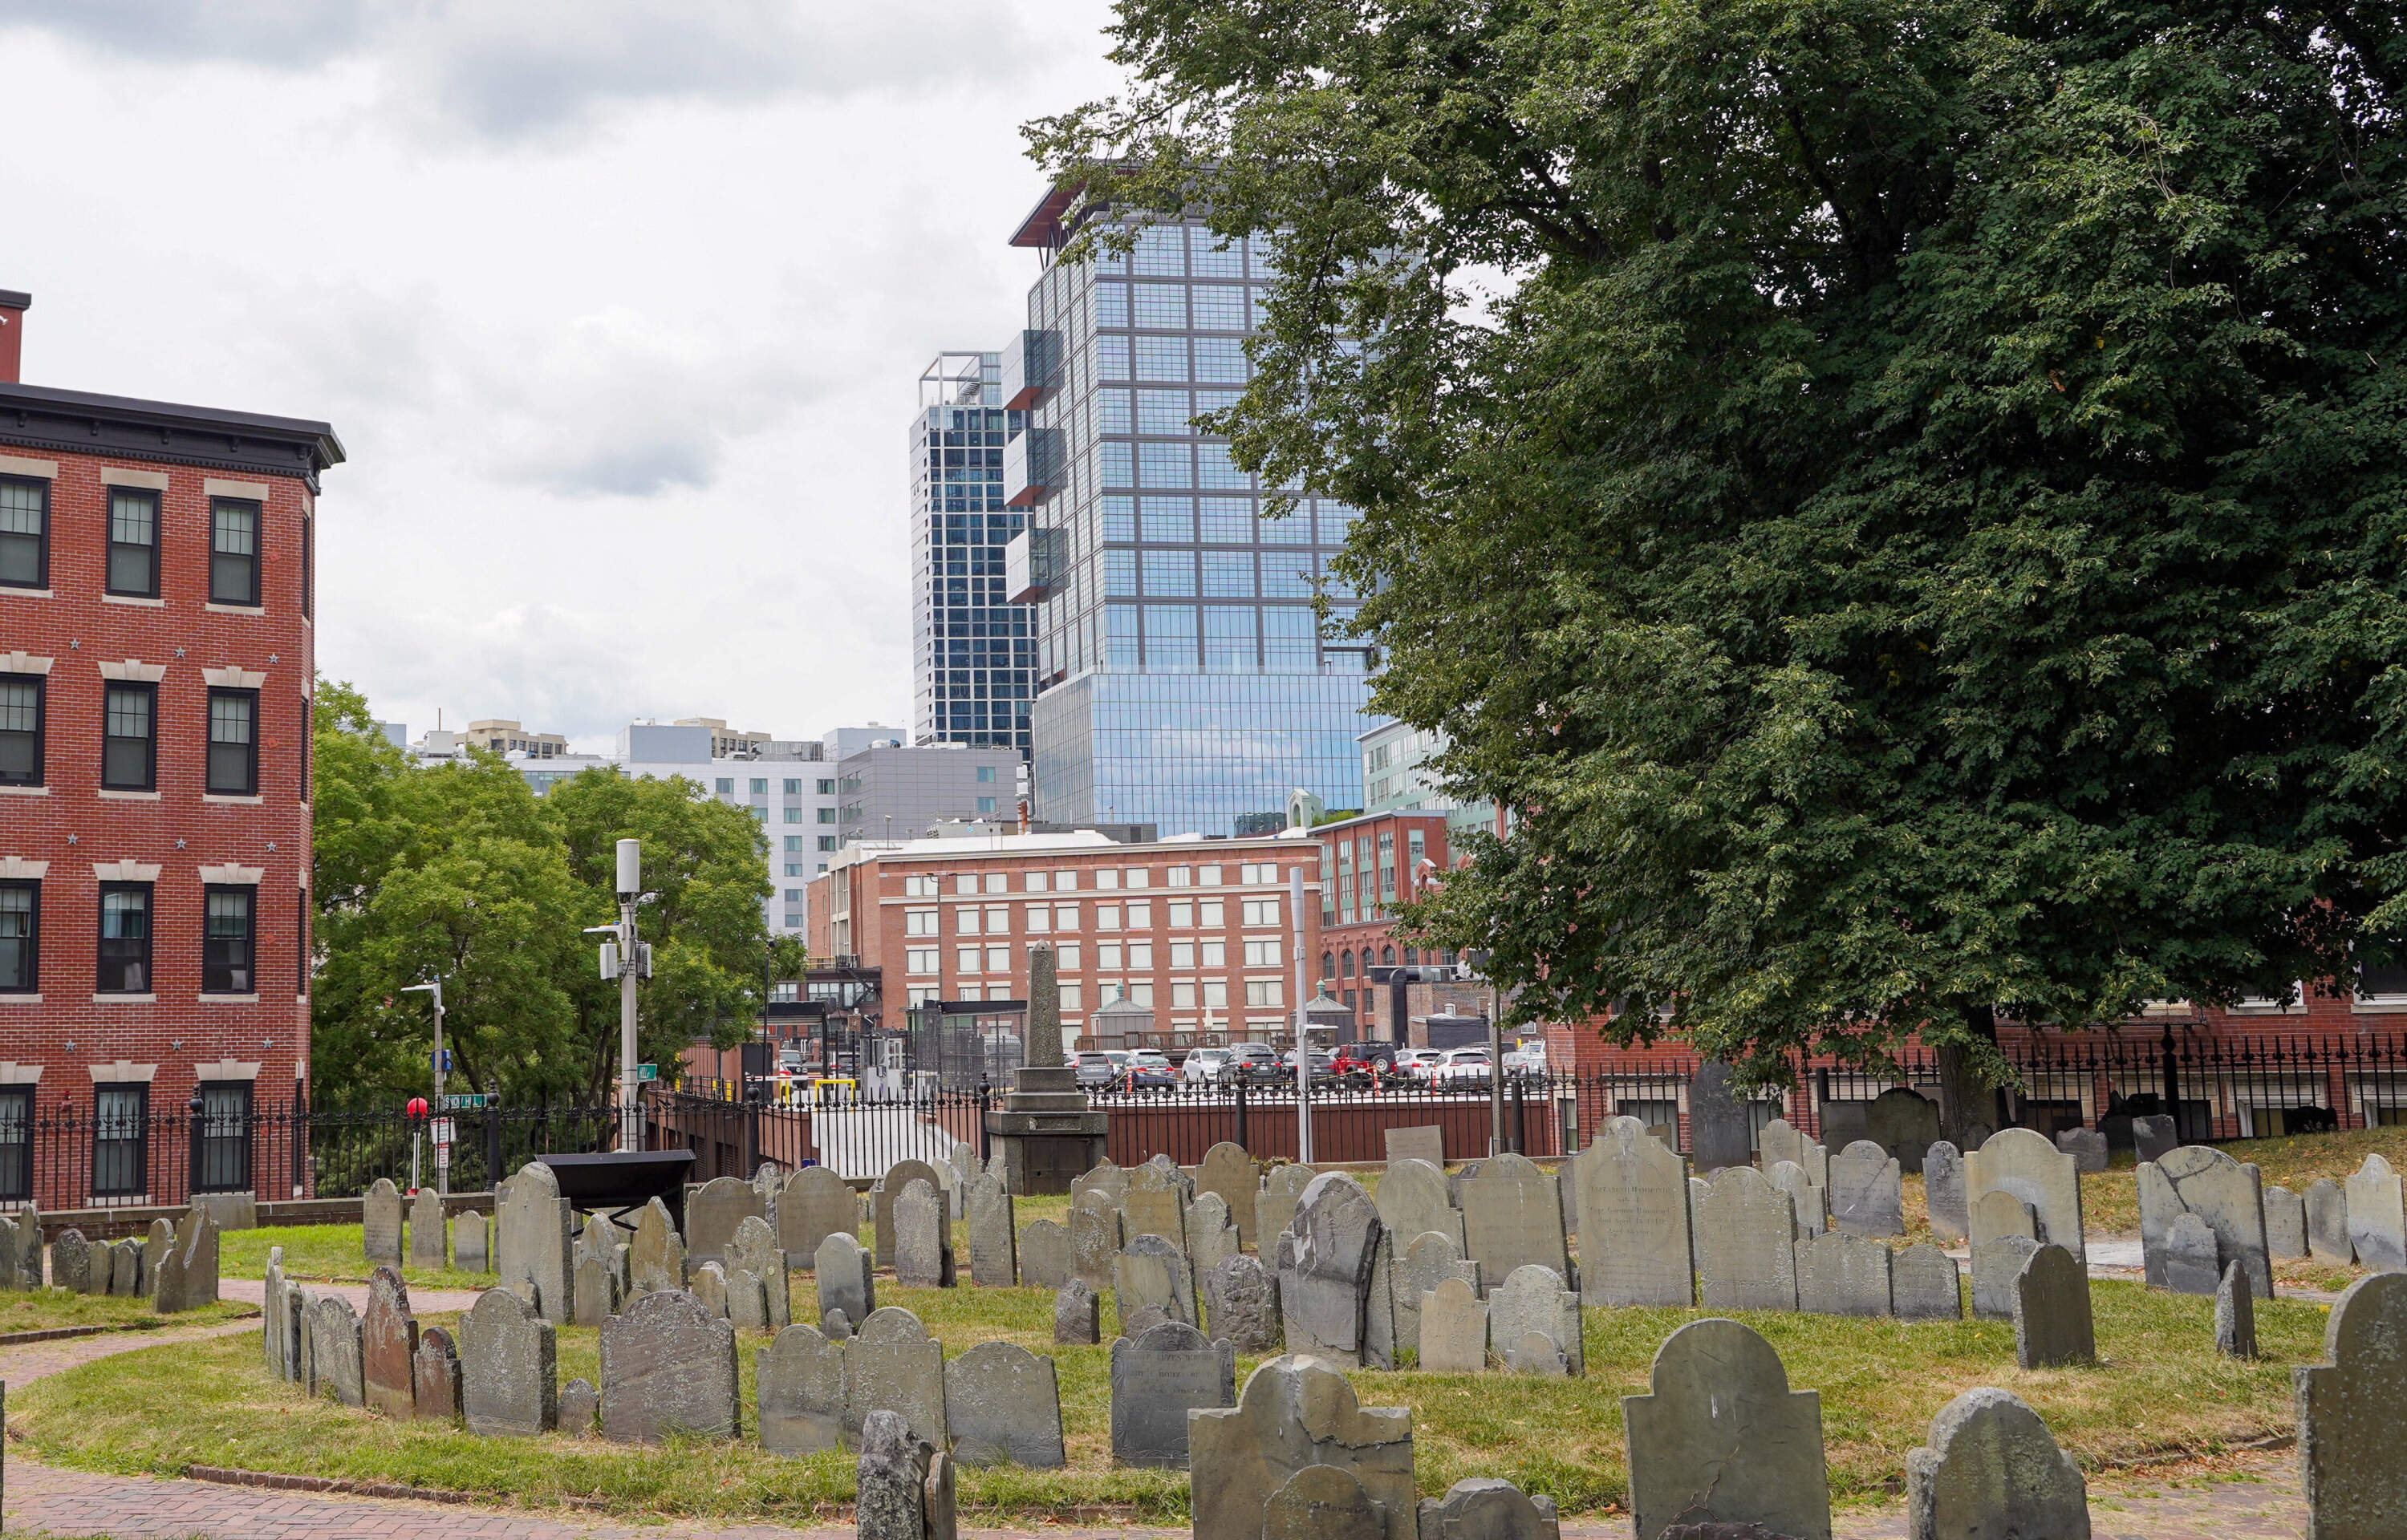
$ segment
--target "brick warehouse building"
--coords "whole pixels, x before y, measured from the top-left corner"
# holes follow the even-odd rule
[[[298,1096],[309,1076],[310,696],[314,675],[313,524],[320,474],[344,456],[328,424],[22,385],[17,366],[26,295],[0,295],[0,1204],[35,1200],[46,1208],[177,1202],[187,1193],[299,1185],[289,1151],[267,1151],[253,1113]]]

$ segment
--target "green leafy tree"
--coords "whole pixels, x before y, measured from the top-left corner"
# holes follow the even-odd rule
[[[1804,1047],[1879,1067],[1914,1032],[1940,1047],[1953,1126],[1977,1081],[1997,1082],[1996,1011],[2035,1023],[2114,1023],[2152,996],[2223,1001],[2399,956],[2407,708],[2400,127],[2407,36],[2396,4],[2247,11],[2200,5],[1864,0],[1515,0],[1473,7],[1374,0],[1121,0],[1116,51],[1132,91],[1032,127],[1036,152],[1098,205],[1201,213],[1220,232],[1276,231],[1281,277],[1244,400],[1221,419],[1243,463],[1362,510],[1340,572],[1365,596],[1351,621],[1383,648],[1376,707],[1447,735],[1454,789],[1515,810],[1516,825],[1413,917],[1444,943],[1491,946],[1519,1019],[1601,1016],[1624,1041],[1669,1027],[1762,1079]]]

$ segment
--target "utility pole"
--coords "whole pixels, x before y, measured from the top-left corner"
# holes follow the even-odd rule
[[[1289,900],[1293,939],[1292,949],[1295,991],[1294,1007],[1299,1164],[1308,1166],[1314,1161],[1309,1100],[1310,1080],[1310,1048],[1306,1030],[1305,990],[1307,966],[1303,916],[1303,869],[1301,863],[1290,868]]]
[[[623,838],[616,842],[616,888],[620,916],[617,925],[587,927],[585,934],[611,937],[600,946],[600,975],[605,980],[615,979],[620,985],[620,1151],[635,1151],[641,1145],[637,1070],[637,983],[651,974],[650,946],[638,940],[636,911],[647,895],[641,893],[639,840]]]
[[[434,1049],[432,1058],[433,1084],[433,1116],[436,1119],[445,1119],[444,1090],[446,1081],[447,1053],[444,1042],[444,1008],[441,981],[439,977],[426,983],[404,987],[403,992],[425,992],[430,994],[434,1023]],[[448,1145],[438,1142],[436,1174],[438,1194],[448,1194]]]

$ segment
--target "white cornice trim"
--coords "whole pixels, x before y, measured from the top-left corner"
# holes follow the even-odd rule
[[[0,857],[0,880],[38,881],[45,877],[50,864],[47,860],[34,860],[13,855]]]
[[[227,688],[259,688],[266,683],[267,675],[263,672],[247,671],[239,667],[208,668],[203,671],[206,683],[210,686]]]
[[[164,664],[147,664],[135,659],[126,659],[121,662],[101,660],[97,666],[103,679],[122,681],[160,682],[167,671]]]
[[[204,866],[197,869],[200,879],[205,884],[224,885],[258,885],[263,875],[263,869],[245,867],[237,864],[229,863],[216,866]]]
[[[130,882],[155,883],[163,869],[160,864],[145,863],[128,859],[107,863],[93,862],[93,869],[96,880],[104,882]]]
[[[244,1062],[227,1058],[212,1063],[202,1063],[196,1067],[196,1079],[205,1081],[255,1081],[262,1066],[260,1062]]]
[[[95,1064],[88,1067],[92,1080],[97,1083],[151,1082],[155,1077],[157,1067],[156,1064],[136,1064],[121,1059],[110,1064]]]
[[[46,675],[51,671],[54,661],[53,657],[30,655],[21,650],[13,650],[6,654],[0,654],[0,672]]]

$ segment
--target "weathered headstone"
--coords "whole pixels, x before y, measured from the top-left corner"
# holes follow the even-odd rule
[[[1196,1323],[1192,1273],[1187,1258],[1171,1241],[1150,1233],[1134,1236],[1114,1263],[1114,1308],[1124,1331],[1136,1311],[1148,1306],[1161,1309],[1166,1319],[1192,1325]]]
[[[2350,1237],[2345,1187],[2330,1179],[2319,1179],[2309,1186],[2304,1198],[2309,1251],[2314,1260],[2331,1265],[2350,1265],[2355,1260],[2354,1247]]]
[[[1420,1298],[1447,1278],[1459,1279],[1475,1294],[1482,1293],[1478,1263],[1462,1259],[1449,1237],[1431,1231],[1412,1239],[1396,1261],[1391,1289],[1398,1349],[1418,1351]]]
[[[852,1234],[833,1233],[823,1239],[814,1257],[817,1303],[822,1318],[831,1309],[842,1309],[850,1321],[863,1321],[876,1307],[870,1253]]]
[[[596,1328],[617,1312],[620,1305],[617,1285],[618,1280],[612,1259],[587,1250],[580,1244],[576,1253],[572,1295],[575,1306],[575,1325]]]
[[[2219,1254],[2211,1273],[2219,1279],[2222,1263],[2242,1260],[2259,1296],[2272,1297],[2272,1280],[2264,1222],[2261,1180],[2257,1166],[2237,1162],[2222,1151],[2205,1146],[2185,1146],[2137,1168],[2137,1180],[2145,1278],[2151,1287],[2169,1288],[2167,1246],[2173,1222],[2183,1213],[2195,1214],[2214,1234]],[[2202,1293],[2212,1293],[2212,1279]]]
[[[2160,1238],[2158,1249],[2155,1285],[2172,1292],[2201,1295],[2215,1293],[2220,1281],[2216,1238],[2204,1221],[2190,1212],[2180,1212]]]
[[[1039,1219],[1020,1227],[1016,1248],[1020,1284],[1025,1287],[1058,1289],[1073,1276],[1068,1230],[1056,1221]]]
[[[1932,1231],[1943,1241],[1964,1241],[1969,1234],[1969,1214],[1962,1158],[1954,1143],[1936,1139],[1925,1151],[1923,1170],[1927,1216]]]
[[[2032,1206],[2013,1193],[2002,1190],[1994,1190],[1984,1194],[1973,1204],[1970,1242],[1976,1249],[1991,1240],[2008,1236],[2039,1240],[2039,1222]]]
[[[2064,1249],[2052,1243],[2041,1246],[2025,1264],[2016,1279],[2013,1318],[2018,1366],[2028,1370],[2094,1363],[2095,1343],[2088,1279],[2085,1268]]]
[[[1375,1202],[1383,1226],[1391,1233],[1407,1238],[1434,1232],[1447,1236],[1460,1255],[1465,1243],[1464,1215],[1453,1207],[1448,1181],[1439,1166],[1413,1158],[1390,1159],[1377,1187]]]
[[[1189,1200],[1186,1188],[1175,1176],[1149,1163],[1132,1171],[1121,1203],[1124,1230],[1131,1238],[1146,1235],[1158,1236],[1183,1252],[1186,1246],[1185,1218]]]
[[[1541,1334],[1551,1341],[1566,1373],[1575,1376],[1584,1374],[1585,1361],[1578,1297],[1552,1269],[1529,1264],[1516,1271],[1490,1293],[1488,1301],[1491,1341],[1503,1350],[1510,1367],[1526,1367],[1518,1360],[1519,1348],[1531,1333]]]
[[[1205,1313],[1204,1327],[1213,1337],[1230,1342],[1236,1352],[1252,1355],[1278,1352],[1283,1336],[1276,1279],[1259,1258],[1240,1253],[1224,1257],[1202,1277]]]
[[[30,1204],[17,1215],[18,1256],[22,1274],[21,1287],[36,1291],[44,1287],[44,1261],[46,1250],[40,1213]]]
[[[1171,1318],[1163,1307],[1149,1303],[1121,1316],[1118,1323],[1117,1336],[1121,1337],[1136,1337],[1155,1326],[1171,1323]]]
[[[1402,1159],[1421,1160],[1443,1170],[1446,1163],[1443,1125],[1431,1124],[1410,1127],[1389,1127],[1384,1130],[1384,1158],[1390,1169]]]
[[[154,1309],[163,1314],[176,1313],[218,1301],[220,1286],[219,1230],[207,1211],[197,1208],[187,1210],[178,1222],[166,1254],[160,1266],[152,1294]]]
[[[942,1192],[942,1180],[933,1165],[915,1159],[906,1159],[894,1164],[870,1191],[872,1226],[874,1230],[876,1264],[882,1268],[895,1264],[895,1229],[891,1207],[912,1180],[925,1180],[933,1191]]]
[[[460,1363],[451,1334],[442,1328],[428,1328],[421,1332],[412,1368],[414,1412],[416,1420],[449,1422],[460,1418],[462,1406]]]
[[[1755,1161],[1767,1175],[1773,1166],[1784,1160],[1803,1167],[1806,1163],[1805,1147],[1814,1142],[1784,1117],[1774,1117],[1759,1132]]]
[[[1685,1161],[1647,1135],[1637,1118],[1615,1117],[1601,1129],[1588,1148],[1573,1161],[1571,1184],[1578,1193],[1578,1208],[1588,1217],[1581,1245],[1581,1283],[1584,1303],[1596,1306],[1692,1306],[1696,1301]]]
[[[1901,1162],[1871,1140],[1853,1142],[1830,1161],[1830,1180],[1828,1192],[1833,1226],[1857,1236],[1884,1237],[1904,1234]]]
[[[458,1215],[453,1223],[453,1266],[463,1272],[480,1273],[490,1270],[487,1218],[480,1210],[469,1210]]]
[[[2037,1415],[2009,1391],[1980,1387],[1958,1395],[1933,1419],[1926,1446],[1907,1452],[1906,1477],[1909,1532],[1921,1540],[2087,1540],[2091,1533],[2085,1482],[2076,1462],[2060,1450]]]
[[[1104,1194],[1116,1209],[1126,1186],[1128,1171],[1106,1159],[1087,1172],[1072,1180],[1071,1195],[1074,1201],[1082,1194],[1091,1192]]]
[[[1768,1531],[1803,1540],[1830,1540],[1830,1519],[1818,1392],[1790,1391],[1779,1356],[1760,1335],[1737,1321],[1709,1318],[1682,1326],[1664,1342],[1652,1362],[1649,1394],[1623,1397],[1631,1502],[1637,1540],[1655,1540],[1673,1522],[1760,1523]]]
[[[722,1260],[736,1225],[746,1217],[768,1218],[768,1199],[749,1182],[733,1177],[719,1177],[704,1183],[687,1193],[684,1208],[684,1238],[690,1268],[706,1261]],[[605,1386],[605,1424],[607,1415]]]
[[[50,1246],[50,1271],[52,1286],[78,1294],[93,1293],[92,1279],[96,1248],[87,1241],[78,1228],[69,1228],[52,1240]]]
[[[528,1285],[542,1318],[560,1325],[573,1321],[572,1277],[572,1215],[570,1203],[561,1197],[556,1178],[547,1164],[532,1161],[501,1184],[496,1195],[494,1222],[495,1269],[502,1288]]]
[[[2006,1190],[2032,1207],[2040,1240],[2065,1247],[2077,1262],[2086,1262],[2077,1163],[2038,1132],[2023,1128],[2002,1128],[1965,1157],[1968,1200],[1976,1205],[1983,1194],[1995,1190]],[[1974,1228],[1974,1242],[1987,1238]]]
[[[688,1261],[682,1239],[664,1202],[656,1195],[646,1204],[638,1218],[629,1248],[628,1265],[631,1297],[649,1292],[685,1290],[689,1281]]]
[[[1013,1200],[999,1174],[982,1171],[964,1181],[963,1203],[970,1245],[972,1281],[984,1287],[1015,1287],[1019,1282]]]
[[[306,1293],[296,1283],[287,1280],[285,1284],[285,1303],[280,1312],[283,1326],[285,1376],[289,1381],[305,1385],[308,1382],[306,1321]]]
[[[2358,1265],[2379,1272],[2407,1271],[2407,1189],[2402,1189],[2402,1180],[2381,1153],[2369,1153],[2345,1184],[2350,1241]]]
[[[1183,1469],[1188,1463],[1189,1409],[1228,1407],[1235,1405],[1234,1349],[1226,1339],[1215,1341],[1193,1327],[1167,1321],[1138,1335],[1118,1337],[1112,1345],[1110,1372],[1112,1455],[1121,1464]]]
[[[1113,1261],[1121,1247],[1124,1233],[1118,1208],[1106,1194],[1099,1193],[1074,1196],[1068,1213],[1068,1235],[1073,1273],[1097,1291],[1110,1287]]]
[[[1489,1305],[1477,1297],[1467,1279],[1449,1276],[1419,1300],[1420,1331],[1419,1365],[1425,1373],[1480,1373],[1486,1371],[1490,1333]]]
[[[853,1335],[851,1322],[846,1311],[841,1308],[830,1308],[822,1313],[819,1330],[832,1342],[848,1341]]]
[[[1275,1254],[1279,1236],[1290,1226],[1303,1189],[1318,1175],[1312,1166],[1298,1165],[1274,1166],[1264,1179],[1262,1190],[1257,1200],[1258,1249],[1266,1258]]]
[[[2383,1273],[2360,1279],[2351,1285],[2333,1307],[2326,1330],[2326,1364],[2294,1369],[2300,1463],[2312,1540],[2355,1540],[2407,1533],[2407,1440],[2399,1434],[2400,1387],[2407,1382],[2407,1273]]]
[[[810,1269],[819,1246],[827,1235],[840,1232],[858,1236],[859,1200],[849,1184],[827,1166],[811,1166],[796,1170],[783,1184],[776,1203],[776,1228],[790,1269]]]
[[[313,1378],[309,1388],[314,1394],[330,1395],[344,1406],[358,1407],[365,1406],[361,1321],[345,1297],[330,1293],[311,1296],[306,1321],[307,1348]]]
[[[1477,1173],[1460,1186],[1466,1256],[1481,1263],[1482,1276],[1492,1288],[1523,1265],[1547,1266],[1565,1279],[1572,1276],[1557,1177],[1522,1156],[1508,1152],[1482,1162]]]
[[[1262,1363],[1249,1376],[1234,1407],[1197,1411],[1188,1420],[1195,1540],[1257,1540],[1272,1499],[1297,1473],[1313,1464],[1341,1467],[1356,1479],[1385,1517],[1385,1540],[1417,1540],[1410,1412],[1403,1408],[1362,1408],[1344,1376],[1325,1363],[1292,1353]]]
[[[2150,1163],[2160,1159],[2180,1145],[2174,1119],[2171,1114],[2137,1116],[2131,1121],[2136,1159],[2142,1163]]]
[[[942,1345],[930,1337],[918,1317],[906,1309],[888,1306],[876,1311],[859,1324],[854,1338],[846,1346],[847,1426],[857,1434],[874,1410],[890,1410],[902,1414],[914,1435],[938,1448],[950,1447],[946,1410]]]
[[[657,1443],[677,1433],[713,1438],[737,1436],[741,1432],[734,1328],[712,1314],[693,1293],[676,1291],[653,1291],[637,1297],[624,1313],[603,1323],[600,1338],[601,1425],[604,1436],[621,1443]]]
[[[767,1222],[748,1218],[739,1222],[727,1249],[726,1261],[734,1268],[754,1278],[762,1293],[762,1325],[773,1330],[781,1329],[791,1322],[791,1298],[784,1250],[774,1229]]]
[[[1218,1194],[1226,1204],[1231,1223],[1236,1227],[1242,1245],[1260,1246],[1257,1207],[1261,1180],[1256,1163],[1242,1146],[1223,1140],[1208,1149],[1195,1177],[1198,1198],[1204,1193]]]
[[[2302,1197],[2277,1184],[2265,1189],[2264,1199],[2267,1238],[2269,1256],[2278,1260],[2301,1260],[2308,1255],[2305,1209]]]
[[[2103,1173],[2108,1167],[2109,1160],[2108,1141],[2103,1131],[2088,1128],[2070,1128],[2057,1131],[2055,1141],[2059,1150],[2074,1158],[2078,1171],[2083,1174]]]
[[[419,1343],[419,1328],[410,1312],[406,1288],[397,1270],[389,1265],[379,1265],[370,1277],[367,1307],[360,1327],[364,1406],[393,1419],[406,1420],[415,1417],[414,1358]]]
[[[421,1268],[441,1269],[448,1265],[449,1258],[444,1200],[442,1194],[432,1186],[420,1188],[411,1205],[408,1238],[411,1265]]]
[[[773,1454],[804,1455],[843,1448],[845,1441],[844,1420],[847,1403],[844,1347],[808,1325],[797,1324],[780,1330],[769,1347],[755,1353],[759,1434],[762,1447]]]
[[[894,1268],[897,1284],[923,1287],[952,1287],[955,1281],[949,1207],[945,1195],[922,1179],[914,1179],[894,1200],[890,1210],[894,1236]]]
[[[588,1380],[579,1378],[572,1379],[560,1391],[557,1431],[572,1436],[590,1437],[595,1434],[600,1408],[599,1390]]]
[[[129,1298],[137,1297],[140,1292],[141,1258],[141,1241],[129,1237],[112,1243],[109,1248],[110,1264],[108,1294]]]
[[[367,1263],[371,1267],[380,1264],[401,1267],[404,1261],[404,1201],[393,1181],[380,1177],[370,1184],[362,1200],[363,1248]]]
[[[1418,1540],[1560,1540],[1560,1524],[1556,1505],[1551,1496],[1525,1494],[1509,1483],[1499,1479],[1479,1477],[1457,1481],[1443,1499],[1421,1499],[1418,1510]]]
[[[1901,1172],[1911,1174],[1922,1172],[1930,1145],[1939,1140],[1941,1127],[1937,1102],[1906,1087],[1891,1087],[1873,1099],[1865,1109],[1865,1137],[1899,1161]]]
[[[956,1460],[966,1465],[1009,1463],[1034,1468],[1058,1468],[1067,1464],[1055,1363],[1016,1344],[991,1340],[977,1344],[944,1365],[946,1410]]]
[[[1828,1190],[1814,1181],[1804,1168],[1794,1163],[1783,1161],[1773,1164],[1764,1174],[1771,1184],[1789,1196],[1795,1219],[1796,1232],[1801,1242],[1828,1229]]]
[[[940,1533],[949,1534],[949,1526],[938,1527],[928,1509],[928,1485],[939,1457],[931,1445],[912,1433],[904,1418],[890,1411],[873,1412],[859,1432],[860,1452],[856,1466],[856,1540],[935,1540]]]
[[[1971,1253],[1972,1296],[1974,1319],[2011,1320],[2014,1316],[2015,1281],[2028,1260],[2040,1249],[2040,1243],[2024,1236],[2004,1236],[1973,1247]]]
[[[691,1270],[688,1290],[708,1314],[718,1319],[725,1319],[729,1312],[729,1282],[723,1264],[715,1260],[703,1263]]]
[[[1347,1366],[1360,1366],[1365,1339],[1366,1302],[1382,1229],[1374,1204],[1360,1184],[1345,1173],[1325,1173],[1308,1184],[1289,1227],[1277,1243],[1276,1261],[1285,1339],[1289,1351],[1325,1355]]]
[[[1749,1103],[1735,1095],[1730,1066],[1707,1060],[1701,1064],[1689,1088],[1689,1128],[1693,1163],[1698,1172],[1707,1176],[1728,1166],[1751,1164],[1754,1157],[1753,1114]]]
[[[1231,1221],[1225,1200],[1217,1193],[1202,1192],[1187,1211],[1188,1252],[1193,1275],[1198,1281],[1223,1259],[1240,1254],[1241,1234]]]
[[[1891,1254],[1882,1241],[1835,1229],[1800,1244],[1796,1252],[1799,1308],[1810,1313],[1876,1318],[1893,1313]]]
[[[192,1204],[207,1211],[221,1235],[229,1231],[258,1229],[258,1201],[255,1194],[249,1192],[221,1192],[192,1194]]]
[[[1314,1463],[1297,1472],[1275,1491],[1264,1506],[1260,1540],[1384,1540],[1385,1519],[1381,1505],[1371,1499],[1355,1475],[1340,1467]]]
[[[1937,1246],[1927,1242],[1904,1248],[1892,1256],[1890,1265],[1893,1313],[1901,1321],[1961,1320],[1962,1308],[1959,1277],[1955,1262]]]
[[[2254,1359],[2258,1353],[2254,1314],[2254,1295],[2237,1261],[2228,1266],[2216,1291],[2214,1320],[2216,1350],[2224,1356],[2240,1359]]]
[[[267,1372],[276,1378],[288,1380],[292,1377],[288,1363],[288,1337],[285,1319],[286,1285],[282,1266],[282,1247],[270,1247],[263,1277],[262,1323],[263,1363]],[[5,1220],[0,1220],[0,1229],[8,1228]]]
[[[1056,1292],[1054,1310],[1054,1342],[1065,1345],[1093,1345],[1100,1341],[1101,1298],[1084,1280],[1074,1277],[1065,1280]]]
[[[506,1288],[486,1290],[460,1321],[458,1343],[462,1410],[470,1432],[481,1436],[531,1435],[550,1431],[557,1423],[556,1327]]]
[[[143,1243],[139,1293],[143,1297],[155,1299],[159,1273],[174,1245],[175,1233],[173,1224],[163,1217],[152,1221],[148,1228]]]
[[[1796,1309],[1797,1304],[1795,1256],[1796,1230],[1792,1200],[1751,1166],[1732,1165],[1718,1171],[1697,1199],[1696,1248],[1703,1307],[1715,1309]]]

